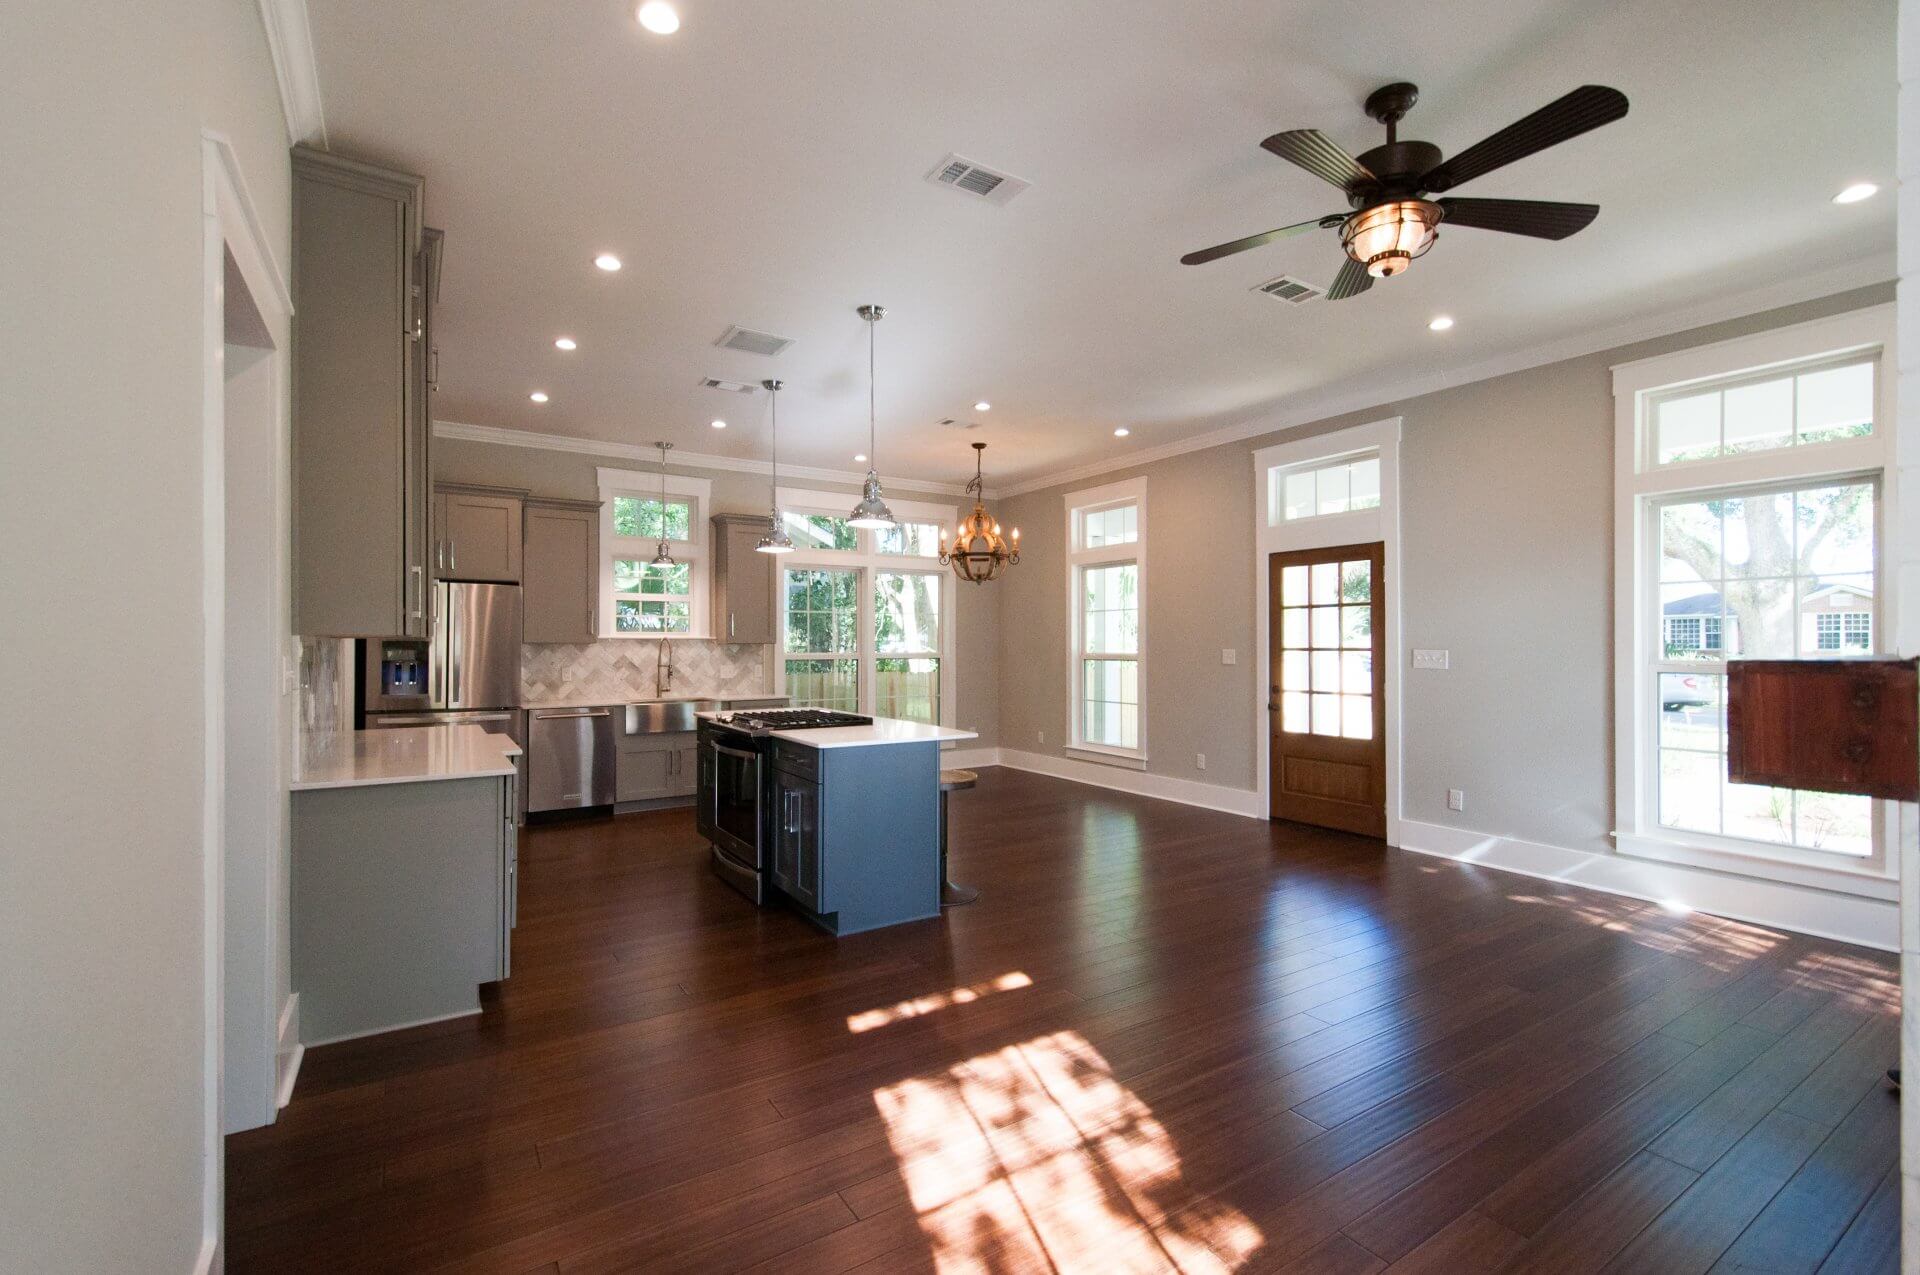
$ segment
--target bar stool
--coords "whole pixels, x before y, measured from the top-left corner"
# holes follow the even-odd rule
[[[980,892],[975,888],[955,884],[950,880],[948,817],[950,792],[975,787],[978,774],[965,768],[939,771],[940,836],[939,840],[942,880],[942,907],[962,906],[976,901]]]

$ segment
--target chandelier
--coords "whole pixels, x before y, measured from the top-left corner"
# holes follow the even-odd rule
[[[981,467],[986,443],[976,442],[972,444],[976,452],[976,476],[967,484],[966,491],[976,497],[972,513],[958,524],[952,546],[948,547],[946,529],[941,529],[939,562],[951,565],[958,577],[978,584],[996,578],[1004,568],[1020,561],[1018,527],[1012,530],[1010,543],[1002,537],[999,523],[986,512],[983,502],[984,488]]]

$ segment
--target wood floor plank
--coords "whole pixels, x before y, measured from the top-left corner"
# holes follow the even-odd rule
[[[1900,1269],[1900,1233],[1901,1179],[1897,1165],[1888,1170],[1868,1202],[1860,1211],[1819,1269],[1821,1275],[1893,1275]]]
[[[1491,1271],[1510,1262],[1684,1270],[1763,1251],[1834,1270],[1883,1268],[1897,1241],[1897,1192],[1888,1177],[1899,1111],[1878,1082],[1897,1045],[1897,973],[1883,954],[1386,849],[1380,843],[990,768],[952,803],[953,872],[984,888],[980,902],[929,921],[835,941],[788,911],[752,908],[713,877],[687,810],[557,822],[525,831],[513,979],[484,988],[479,1017],[310,1050],[293,1101],[275,1125],[228,1139],[227,1269],[239,1275],[433,1270],[553,1275],[626,1270],[807,1272],[1004,1270]]]

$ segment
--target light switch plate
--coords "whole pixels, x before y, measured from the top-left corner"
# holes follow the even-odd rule
[[[1449,668],[1449,652],[1446,650],[1414,649],[1412,662],[1414,669],[1429,669],[1444,670]]]
[[[1230,648],[1223,648],[1221,652],[1221,661],[1222,665],[1229,666],[1236,665],[1237,661],[1237,650]]]

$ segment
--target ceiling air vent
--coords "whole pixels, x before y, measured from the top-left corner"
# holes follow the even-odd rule
[[[936,423],[944,427],[951,427],[969,430],[979,428],[979,421],[961,421],[956,418],[943,418]]]
[[[718,378],[707,377],[702,379],[701,384],[704,388],[740,393],[752,393],[757,388],[753,385],[746,383]]]
[[[732,325],[715,343],[718,347],[769,357],[780,354],[793,343],[791,339]]]
[[[1288,276],[1283,275],[1256,286],[1253,290],[1292,304],[1303,304],[1324,295],[1324,289]]]
[[[976,196],[997,204],[1004,204],[1029,187],[1030,183],[1017,177],[990,169],[954,154],[950,154],[925,175],[927,181]]]

